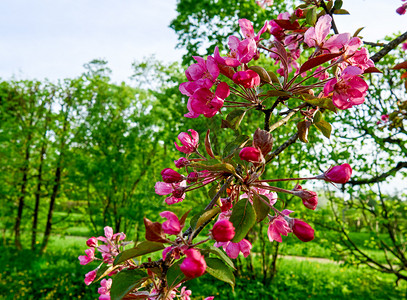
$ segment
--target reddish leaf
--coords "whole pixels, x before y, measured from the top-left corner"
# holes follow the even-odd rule
[[[224,75],[230,79],[232,79],[233,76],[235,72],[235,70],[231,67],[226,66],[218,64],[218,68],[220,69],[220,73]]]
[[[215,158],[211,145],[209,134],[210,134],[210,129],[208,129],[207,132],[205,139],[205,148],[207,153],[211,158]]]
[[[407,72],[406,72],[401,75],[401,79],[407,78]]]
[[[298,21],[294,21],[292,24],[289,20],[275,20],[277,19],[273,20],[281,27],[286,30],[295,30],[299,28],[300,28]]]
[[[302,121],[297,124],[299,138],[302,142],[307,143],[308,143],[308,138],[307,140],[310,124],[311,126],[311,122],[309,121]]]
[[[381,71],[375,67],[370,67],[364,70],[364,74],[369,73],[382,73],[382,71]]]
[[[273,138],[271,134],[267,131],[259,129],[258,127],[254,134],[253,139],[253,144],[256,148],[260,149],[263,155],[265,156],[272,150],[273,142]]]
[[[162,228],[162,224],[158,222],[153,222],[146,218],[144,218],[144,222],[146,230],[146,235],[145,233],[146,240],[156,242],[160,242],[164,243],[169,241],[165,238],[165,235]]]
[[[180,221],[180,225],[183,226],[185,223],[187,217],[189,213],[192,209],[191,207],[191,209],[184,213],[185,214],[181,217]]]
[[[307,61],[300,67],[300,71],[299,72],[300,74],[309,70],[320,65],[333,59],[342,55],[344,53],[342,52],[338,52],[340,53],[324,54],[320,55],[313,58]]]
[[[396,65],[391,69],[393,69],[397,70],[398,69],[407,69],[407,60],[403,62]]]

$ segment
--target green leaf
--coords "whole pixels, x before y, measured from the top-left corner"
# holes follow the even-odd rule
[[[227,157],[231,155],[233,155],[234,151],[239,148],[244,146],[250,138],[246,135],[240,135],[236,137],[235,140],[228,144],[226,146],[223,151],[223,157]]]
[[[250,66],[249,69],[257,73],[262,81],[268,83],[269,83],[273,80],[270,77],[270,76],[266,70],[262,67],[258,66]]]
[[[333,14],[342,15],[348,15],[350,14],[347,10],[343,9],[336,9],[338,10],[334,10]]]
[[[208,247],[210,248],[203,250],[216,255],[221,259],[229,266],[234,269],[235,269],[234,263],[233,262],[221,249],[214,246],[212,246]]]
[[[306,23],[312,26],[314,26],[317,20],[317,11],[316,7],[312,7],[314,8],[308,10],[306,16]]]
[[[274,83],[278,83],[281,87],[281,84],[277,76],[274,72],[270,71],[267,72],[270,77],[270,78],[273,84]]]
[[[207,258],[205,259],[207,266],[206,271],[211,275],[216,278],[225,282],[231,285],[231,286],[234,290],[235,282],[235,278],[232,271],[229,268],[223,261],[217,258]]]
[[[251,204],[248,199],[242,199],[235,204],[233,208],[232,214],[229,220],[235,228],[235,235],[231,242],[237,243],[241,241],[247,234],[251,228],[255,225],[256,221],[256,215],[254,210]]]
[[[361,27],[357,29],[353,35],[353,37],[357,37],[359,34],[365,27]]]
[[[333,7],[335,10],[340,9],[341,9],[341,8],[343,4],[343,0],[335,0]]]
[[[314,124],[322,133],[323,135],[329,139],[331,134],[332,128],[331,124],[324,120],[320,120],[319,122]]]
[[[221,210],[218,206],[204,212],[198,219],[195,225],[195,228],[199,228],[202,225],[211,220],[218,214],[222,211]]]
[[[337,110],[331,98],[316,98],[310,95],[306,96],[304,94],[300,96],[304,101],[312,105],[327,109],[334,112]]]
[[[110,291],[110,296],[112,300],[117,300],[121,299],[134,289],[142,284],[146,279],[147,281],[148,275],[144,271],[136,269],[132,270],[123,270],[113,277],[112,284]]]
[[[231,127],[228,128],[236,129],[238,128],[245,115],[246,111],[244,110],[238,109],[232,111],[227,115],[226,120]]]
[[[323,117],[321,112],[320,111],[316,111],[315,115],[314,113],[313,121],[314,123],[318,123]]]
[[[266,218],[268,214],[270,211],[270,207],[265,204],[259,197],[261,197],[268,203],[269,203],[269,199],[265,196],[263,195],[259,195],[255,193],[253,193],[253,197],[252,198],[253,202],[253,206],[256,214],[256,221],[259,222]]]
[[[181,259],[173,264],[167,271],[166,277],[168,286],[171,289],[177,285],[185,279],[185,275],[182,272],[180,268],[180,265],[183,261],[183,259]]]
[[[140,243],[134,248],[126,250],[120,253],[119,254],[114,261],[114,266],[119,264],[129,259],[139,256],[158,251],[164,249],[165,247],[163,243],[148,241],[144,241]]]

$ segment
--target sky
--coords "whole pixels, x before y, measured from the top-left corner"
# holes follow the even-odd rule
[[[177,35],[168,27],[172,19],[176,17],[176,0],[55,0],[0,0],[0,79],[42,79],[46,78],[53,80],[78,76],[84,71],[82,65],[96,58],[106,59],[112,71],[112,77],[115,82],[127,80],[132,73],[131,64],[153,54],[159,59],[168,62],[180,60],[185,51],[176,48]],[[344,0],[344,8],[350,12],[351,16],[339,16],[335,18],[340,32],[353,32],[360,27],[365,27],[361,34],[368,41],[375,41],[392,32],[405,31],[407,27],[407,15],[400,16],[394,12],[401,5],[401,0]]]

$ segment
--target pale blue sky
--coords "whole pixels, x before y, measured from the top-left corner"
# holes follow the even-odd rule
[[[41,79],[46,77],[52,80],[60,78],[78,76],[83,70],[83,64],[95,58],[103,58],[109,61],[109,65],[113,71],[114,81],[126,80],[131,74],[131,63],[135,60],[140,60],[154,53],[156,57],[165,61],[180,60],[183,50],[174,50],[177,40],[174,32],[167,27],[176,14],[175,10],[176,0],[44,0],[1,0],[0,5],[0,78],[7,79],[14,75],[18,79],[31,78]],[[337,19],[338,27],[341,32],[354,32],[358,27],[366,26],[362,34],[368,41],[374,41],[391,32],[407,30],[407,15],[401,17],[394,12],[400,4],[401,0],[344,0],[344,7],[351,12],[351,16],[342,16]]]

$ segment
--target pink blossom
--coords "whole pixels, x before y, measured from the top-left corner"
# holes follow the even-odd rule
[[[98,246],[98,242],[96,238],[94,237],[92,237],[88,239],[86,243],[87,246],[90,247],[96,247]]]
[[[105,237],[108,239],[112,239],[113,235],[113,229],[111,227],[107,226],[104,229]]]
[[[243,256],[246,257],[249,255],[252,247],[252,245],[248,240],[244,239],[237,243],[229,242],[217,242],[213,245],[216,247],[223,247],[223,248],[228,256],[233,259],[237,258],[240,252],[242,252]]]
[[[365,97],[367,93],[368,86],[364,80],[357,75],[362,75],[362,69],[352,66],[348,66],[342,73],[338,81],[336,78],[335,78],[327,82],[324,88],[324,93],[327,97],[329,93],[334,92],[332,97],[334,105],[340,109],[344,110],[349,108],[355,105],[360,105],[365,101]]]
[[[239,71],[234,74],[232,79],[235,83],[240,85],[246,88],[253,88],[256,86],[260,85],[260,77],[257,73],[252,70],[248,69],[250,70],[243,71]]]
[[[381,116],[381,120],[384,122],[388,122],[389,120],[389,115],[387,114],[385,114]]]
[[[185,193],[186,181],[183,181],[179,183],[168,184],[170,183],[161,182],[157,182],[155,185],[155,190],[156,194],[160,195],[164,195],[173,194],[167,198],[166,197],[165,202],[169,205],[183,201],[185,198]]]
[[[244,35],[246,39],[254,39],[255,42],[258,42],[260,38],[261,35],[265,32],[266,32],[268,26],[268,22],[265,23],[263,27],[258,33],[259,34],[255,35],[254,32],[253,26],[250,20],[244,19],[239,19],[239,21],[238,22],[243,34]]]
[[[257,52],[257,47],[256,43],[254,39],[247,39],[240,41],[236,36],[230,36],[228,43],[230,51],[229,56],[223,57],[220,56],[219,49],[216,45],[214,53],[214,58],[218,64],[226,66],[234,67],[238,67],[243,63],[247,63],[251,61]]]
[[[320,79],[321,81],[329,78],[329,75],[327,71],[320,72],[325,68],[322,66],[318,66],[320,67],[317,67],[314,73],[314,76],[312,77]]]
[[[220,72],[216,62],[212,56],[208,56],[206,61],[202,58],[198,56],[193,57],[198,63],[190,65],[185,72],[187,78],[189,82],[194,82],[200,87],[208,88],[208,89],[212,87]]]
[[[230,221],[226,219],[222,219],[222,220],[216,222],[213,227],[211,231],[213,238],[214,239],[218,242],[227,242],[231,240],[232,240],[235,235],[235,229],[233,225]]]
[[[86,265],[91,262],[95,259],[95,248],[91,247],[91,248],[85,250],[86,255],[77,257],[79,260],[81,265]]]
[[[85,277],[84,281],[86,285],[90,285],[95,279],[97,274],[97,269],[91,271],[86,274],[85,273]]]
[[[185,250],[184,253],[186,257],[183,261],[180,266],[180,268],[183,274],[188,278],[195,278],[203,275],[205,272],[207,266],[204,258],[200,253],[198,250],[194,249],[190,248],[192,249]]]
[[[359,68],[363,71],[368,68],[370,67],[374,67],[374,62],[369,58],[369,54],[366,48],[365,49],[364,47],[359,50],[355,51],[350,57],[346,59],[346,62],[353,66],[355,66]]]
[[[254,163],[259,163],[263,160],[263,156],[260,151],[259,149],[252,147],[246,147],[242,149],[239,154],[240,159],[246,161]]]
[[[199,140],[199,135],[195,130],[191,129],[189,129],[190,134],[189,134],[185,132],[181,132],[178,136],[179,141],[181,142],[182,146],[178,146],[176,142],[174,142],[176,149],[181,152],[188,154],[195,152],[198,146]]]
[[[314,231],[312,227],[310,225],[303,221],[298,219],[294,219],[293,222],[293,232],[295,236],[299,239],[304,242],[308,242],[314,239]]]
[[[402,50],[407,50],[407,42],[405,43],[403,43],[402,46]]]
[[[260,7],[264,9],[266,6],[270,6],[273,5],[274,1],[275,0],[258,0],[260,1],[256,1],[256,4],[260,6]]]
[[[162,170],[161,174],[164,182],[167,183],[176,183],[181,182],[184,178],[185,177],[170,168],[165,168],[167,169]]]
[[[271,191],[266,188],[270,185],[267,184],[269,183],[263,182],[260,184],[264,186],[264,188],[256,187],[250,187],[250,191],[251,190],[257,193],[257,194],[266,196],[268,198],[270,205],[274,205],[277,201],[277,193]],[[240,196],[241,199],[245,198],[249,198],[248,197],[247,193],[245,193]],[[253,195],[251,192],[250,195],[251,196],[249,200],[252,202],[251,197],[252,199]]]
[[[282,242],[282,238],[281,235],[287,236],[292,231],[288,223],[284,217],[280,215],[271,218],[267,232],[269,240],[272,242],[273,241]],[[293,212],[289,210],[283,210],[281,213],[287,216],[291,213]]]
[[[189,297],[192,293],[192,291],[191,290],[187,290],[185,286],[184,285],[181,289],[180,293],[179,297],[180,295],[181,300],[191,300],[191,298]]]
[[[98,292],[101,296],[100,295],[99,300],[110,300],[110,290],[112,283],[112,279],[111,278],[107,279],[102,279],[100,283],[102,287],[98,288]]]
[[[319,18],[315,26],[316,27],[311,27],[305,32],[304,37],[304,42],[310,47],[317,47],[322,48],[326,38],[329,33],[331,26],[332,18],[328,14]]]
[[[192,115],[186,115],[184,116],[193,118],[202,114],[208,118],[213,117],[222,108],[224,103],[224,99],[228,97],[230,93],[229,87],[226,82],[221,82],[217,87],[216,92],[212,93],[209,89],[205,88],[200,88],[194,92],[194,94],[189,98],[187,107],[190,113],[192,112]]]
[[[271,20],[268,25],[268,29],[273,36],[278,40],[281,41],[283,40],[285,35],[284,33],[284,29],[277,24],[278,23],[273,20]],[[277,20],[289,20],[291,16],[290,13],[286,12],[282,13],[280,13],[277,18]]]
[[[209,296],[211,297],[207,297],[203,300],[213,300],[214,298],[214,296]]]
[[[162,226],[164,233],[172,235],[178,235],[180,232],[182,228],[182,226],[180,224],[178,217],[173,213],[169,211],[165,211],[160,213],[160,216],[164,218],[165,218],[169,219],[163,223]]]
[[[344,183],[348,182],[352,174],[352,169],[350,165],[346,163],[344,163],[344,164],[336,166],[330,168],[323,174],[317,177],[331,182],[344,184]]]

